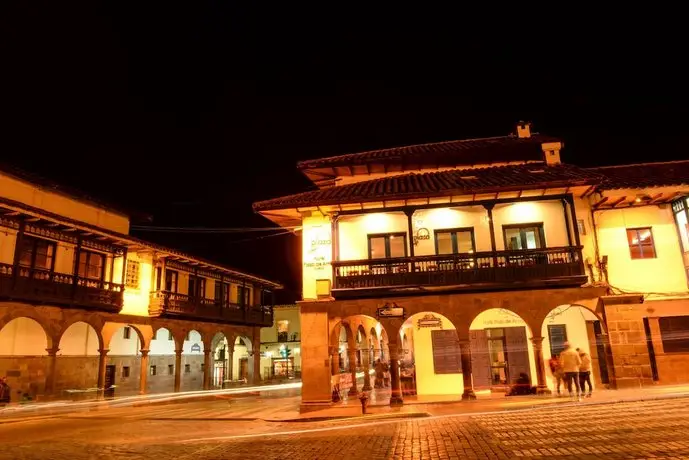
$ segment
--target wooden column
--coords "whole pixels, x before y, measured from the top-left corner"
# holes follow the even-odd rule
[[[580,236],[577,222],[577,218],[574,200],[572,195],[568,195],[565,199],[570,205],[570,210],[573,224],[574,236],[574,242],[577,247],[581,246]]]
[[[103,397],[106,390],[105,385],[105,376],[106,372],[107,356],[109,349],[99,349],[99,361],[97,387],[99,392],[99,396]]]
[[[338,221],[339,215],[335,213],[331,215],[331,262],[335,262],[339,260],[339,225]],[[332,278],[331,287],[337,287],[336,283],[337,279],[337,270],[335,266],[331,263],[332,274]]]
[[[125,285],[126,276],[127,262],[128,249],[127,248],[123,248],[122,259],[122,271],[120,284],[123,286]],[[113,264],[113,270],[114,268],[114,263]],[[114,262],[114,258],[113,261]]]
[[[175,367],[174,372],[175,370],[174,381],[174,392],[179,392],[181,388],[181,377],[182,357],[183,349],[175,349]]]
[[[22,242],[24,238],[26,223],[24,218],[20,218],[19,227],[16,238],[15,246],[15,250],[13,264],[13,269],[12,273],[13,277],[13,283],[16,287],[16,282],[19,275],[19,267],[21,254]]]
[[[233,381],[231,380],[234,380],[233,374],[234,368],[233,364],[234,362],[233,352],[234,354],[234,348],[230,349],[229,348],[229,343],[228,345],[228,349],[226,354],[227,356],[227,361],[228,363],[227,368],[228,380]]]
[[[45,390],[44,392],[46,395],[53,396],[55,392],[56,366],[56,355],[59,350],[60,349],[56,347],[45,349],[48,353],[48,367],[46,375],[45,386]]]
[[[489,203],[483,205],[487,212],[487,216],[488,220],[490,236],[491,248],[492,253],[493,251],[493,268],[496,268],[498,265],[496,241],[492,211],[494,207],[494,203]]]
[[[358,396],[358,391],[356,377],[356,349],[350,348],[352,349],[348,349],[349,366],[349,370],[351,374],[352,381],[352,385],[349,390],[348,394],[351,396]]]
[[[204,348],[204,361],[203,384],[203,390],[210,390],[210,383],[211,361],[211,350]]]
[[[145,350],[141,349],[140,370],[140,385],[139,394],[146,394],[146,390],[147,378],[149,370],[149,350]]]
[[[362,362],[362,366],[364,370],[364,381],[362,391],[372,391],[370,376],[370,353],[369,349],[361,349]]]
[[[568,201],[564,197],[561,201],[563,208],[565,222],[568,242],[568,246],[573,246],[572,232],[570,218],[570,213],[567,207]]]
[[[413,230],[413,216],[416,209],[407,209],[404,211],[407,217],[408,232],[409,244],[409,256],[413,259],[415,255],[414,235]],[[415,263],[412,259],[411,266],[411,271],[414,272],[416,267],[415,268]]]
[[[535,336],[530,339],[532,343],[533,347],[537,378],[537,393],[542,395],[551,393],[546,384],[546,374],[542,348],[543,337]]]
[[[470,342],[467,338],[459,342],[461,357],[461,362],[463,381],[463,386],[464,388],[462,396],[462,400],[472,400],[477,399],[473,389],[471,355]]]
[[[75,250],[75,256],[73,266],[73,280],[72,278],[73,286],[73,296],[74,296],[77,288],[79,275],[78,277],[79,260],[81,255],[82,243],[82,236],[78,234],[77,239],[77,244]]]
[[[253,377],[252,384],[256,385],[260,384],[261,380],[260,369],[260,335],[255,335],[252,345],[253,369]],[[260,329],[257,330],[260,331]]]

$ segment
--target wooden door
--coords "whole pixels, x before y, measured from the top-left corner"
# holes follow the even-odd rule
[[[506,327],[504,329],[508,370],[508,378],[510,384],[514,383],[521,373],[528,375],[533,386],[534,383],[530,371],[530,363],[529,358],[527,336],[525,327]]]
[[[240,365],[239,374],[239,379],[242,380],[246,379],[248,382],[248,358],[241,358],[239,361],[239,367]]]
[[[115,386],[116,365],[107,365],[105,373],[104,392],[104,397],[114,397],[115,393]]]
[[[490,388],[491,384],[491,365],[488,348],[488,342],[487,335],[485,330],[470,330],[470,339],[471,357],[473,384],[474,389],[483,389]]]

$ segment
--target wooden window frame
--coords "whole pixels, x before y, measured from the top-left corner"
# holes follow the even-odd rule
[[[215,305],[222,305],[226,304],[229,298],[230,292],[230,283],[220,281],[216,280],[215,282],[214,295]]]
[[[35,266],[37,250],[37,245],[39,242],[43,243],[52,248],[51,267],[47,269],[50,273],[54,273],[56,255],[57,251],[57,245],[55,241],[50,240],[30,235],[24,235],[21,240],[21,243],[15,247],[15,251],[19,252],[18,258],[21,262],[21,254],[23,250],[22,246],[25,242],[30,241],[32,245],[31,254],[31,261],[29,266],[19,264],[21,267],[28,268],[32,270],[36,269],[41,270],[47,270],[44,268],[38,268]]]
[[[533,250],[528,248],[520,249],[511,249],[508,243],[507,238],[506,231],[516,229],[530,228],[534,227],[539,228],[539,240],[541,247],[535,249],[543,249],[547,248],[545,236],[544,226],[543,222],[534,222],[530,223],[510,224],[502,225],[502,229],[504,246],[505,251],[524,251]],[[520,230],[520,235],[522,246],[526,246],[526,242],[521,231]]]
[[[391,259],[390,254],[390,237],[403,237],[404,255],[400,257],[408,257],[407,232],[391,232],[389,233],[383,233],[369,234],[367,235],[368,247],[368,259],[372,260]],[[371,257],[371,248],[372,250],[371,241],[372,238],[385,238],[385,257],[375,259]]]
[[[683,315],[681,316],[668,316],[658,318],[660,337],[663,347],[663,352],[667,354],[678,353],[689,353],[689,338],[686,336],[687,328],[677,328],[677,322],[684,321],[689,328],[689,316]],[[674,322],[674,328],[672,323],[672,322]]]
[[[105,278],[105,270],[107,258],[105,254],[93,251],[82,249],[78,255],[79,259],[77,262],[77,272],[75,275],[82,279],[89,280],[96,280],[103,281]],[[97,278],[88,276],[88,271],[89,263],[93,255],[101,258],[102,263],[101,264],[100,276]],[[85,255],[84,275],[79,274],[80,269],[82,265],[81,262],[81,257]]]
[[[125,287],[133,289],[139,289],[140,285],[140,262],[137,260],[126,260],[125,283]]]
[[[657,259],[657,251],[655,247],[655,242],[653,234],[653,230],[651,226],[646,227],[641,227],[625,228],[625,235],[629,249],[630,256],[631,260],[636,260]],[[641,244],[639,236],[640,232],[648,230],[650,234],[650,245]],[[636,232],[636,235],[639,240],[638,244],[633,246],[629,241],[629,232]],[[644,256],[644,248],[649,246],[652,248],[653,254],[651,257]],[[641,257],[635,257],[632,251],[632,247],[638,247],[641,251]],[[681,246],[681,240],[680,243]]]
[[[206,278],[201,276],[190,274],[187,283],[188,287],[188,291],[187,296],[195,298],[205,298],[206,288]],[[195,292],[188,292],[192,290],[190,288],[193,282]]]
[[[168,292],[177,293],[179,289],[179,272],[175,270],[171,270],[166,268],[164,272],[165,274],[163,285],[164,290]],[[174,277],[174,290],[170,289],[169,291],[167,288],[167,279],[169,273],[173,279]]]
[[[471,237],[472,253],[476,252],[475,236],[474,231],[474,227],[457,227],[459,228],[444,229],[440,229],[434,230],[434,234],[435,254],[440,255],[438,251],[438,235],[444,233],[451,233],[452,250],[452,254],[460,254],[458,251],[458,246],[457,233],[469,232]]]

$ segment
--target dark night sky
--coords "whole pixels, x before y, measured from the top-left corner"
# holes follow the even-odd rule
[[[680,32],[685,29],[665,22],[651,33],[650,19],[613,30],[603,18],[598,25],[575,20],[570,28],[562,22],[492,20],[481,26],[467,13],[401,11],[400,18],[372,13],[299,10],[292,4],[279,11],[267,5],[259,12],[243,10],[236,2],[190,2],[184,7],[149,2],[102,4],[91,2],[17,2],[0,5],[0,60],[3,74],[0,95],[0,159],[120,204],[153,214],[155,225],[218,227],[251,227],[271,225],[251,211],[251,202],[306,190],[310,185],[294,168],[298,160],[406,144],[508,134],[520,119],[532,121],[536,131],[565,138],[564,160],[582,166],[687,158],[689,109]],[[246,241],[258,234],[197,236],[144,233],[136,234],[285,282],[298,296],[299,242],[292,235]]]

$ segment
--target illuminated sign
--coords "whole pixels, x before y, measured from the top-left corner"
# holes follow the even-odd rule
[[[330,226],[323,226],[316,226],[306,229],[303,240],[304,244],[304,267],[318,270],[322,270],[331,263],[332,251],[331,231]]]
[[[403,307],[399,307],[393,303],[392,305],[388,304],[384,305],[384,306],[377,309],[377,316],[380,318],[384,317],[388,318],[392,317],[403,318],[405,317],[405,311]]]
[[[427,328],[438,327],[442,329],[442,319],[431,314],[426,314],[425,316],[417,321],[417,328]]]

